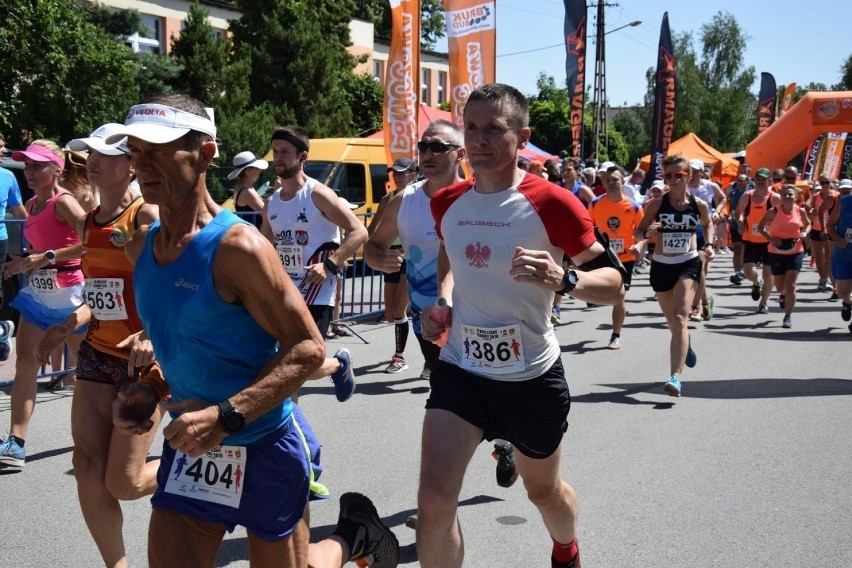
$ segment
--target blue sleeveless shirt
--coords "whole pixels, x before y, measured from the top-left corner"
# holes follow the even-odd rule
[[[852,233],[852,194],[840,196],[836,199],[834,207],[841,207],[836,227],[836,229],[840,236],[847,239],[847,246],[842,249],[837,246],[833,247],[832,261],[837,262],[852,262],[852,241],[848,240]]]
[[[174,400],[195,399],[215,404],[235,394],[257,378],[259,372],[276,353],[277,339],[262,329],[243,306],[227,303],[216,292],[213,281],[213,263],[221,238],[233,224],[245,223],[230,211],[222,210],[211,222],[195,235],[177,260],[167,265],[157,265],[153,255],[153,239],[160,229],[159,220],[151,225],[142,251],[135,265],[133,282],[138,314],[153,344],[156,358],[160,364]],[[225,438],[223,445],[245,445],[261,439],[279,429],[290,419],[293,404],[289,398],[261,417],[247,424],[239,433]]]

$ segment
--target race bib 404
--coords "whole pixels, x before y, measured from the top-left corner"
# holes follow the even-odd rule
[[[192,458],[181,452],[177,452],[173,461],[166,486],[164,491],[188,498],[215,503],[235,508],[239,508],[243,487],[242,481],[246,470],[247,448],[240,446],[218,446],[199,457]]]

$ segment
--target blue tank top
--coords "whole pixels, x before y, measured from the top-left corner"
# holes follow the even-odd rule
[[[177,260],[167,265],[157,265],[153,255],[153,239],[160,229],[159,220],[151,225],[142,251],[135,265],[133,281],[138,313],[150,338],[174,400],[195,399],[215,404],[233,395],[255,380],[260,370],[275,355],[277,340],[261,328],[243,306],[226,303],[216,292],[213,281],[213,260],[222,237],[235,223],[245,223],[230,211],[222,210],[211,222],[195,235]],[[292,410],[292,401],[287,399],[259,418],[247,424],[239,433],[225,438],[223,445],[245,445],[261,439],[279,429],[289,420]]]
[[[837,261],[852,262],[852,195],[843,195],[835,202],[835,208],[839,205],[840,211],[836,227],[837,231],[841,237],[847,239],[847,246],[842,249],[837,246],[833,247],[832,259]]]

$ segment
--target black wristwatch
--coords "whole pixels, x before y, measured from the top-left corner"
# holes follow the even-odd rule
[[[234,434],[240,431],[244,426],[246,422],[245,416],[241,413],[234,409],[228,399],[225,399],[217,404],[219,412],[219,421],[224,431],[229,434]]]
[[[55,251],[51,250],[47,250],[44,254],[45,258],[48,262],[50,265],[55,264],[56,260],[56,256]]]
[[[339,267],[329,258],[326,258],[323,263],[326,269],[333,275],[339,275],[340,271]]]
[[[569,267],[565,271],[564,275],[561,282],[563,287],[555,293],[561,295],[570,294],[575,288],[578,282],[578,276],[575,270]]]

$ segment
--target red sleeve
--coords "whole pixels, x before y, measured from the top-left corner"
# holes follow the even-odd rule
[[[527,174],[519,186],[519,191],[525,195],[542,220],[551,243],[572,257],[577,255],[589,248],[596,240],[593,223],[587,210],[581,201],[570,191],[555,185],[539,177]]]
[[[474,181],[472,178],[440,189],[433,194],[430,203],[431,211],[435,222],[435,226],[439,239],[443,240],[443,236],[441,228],[441,224],[443,216],[453,203],[462,195],[473,187]]]

